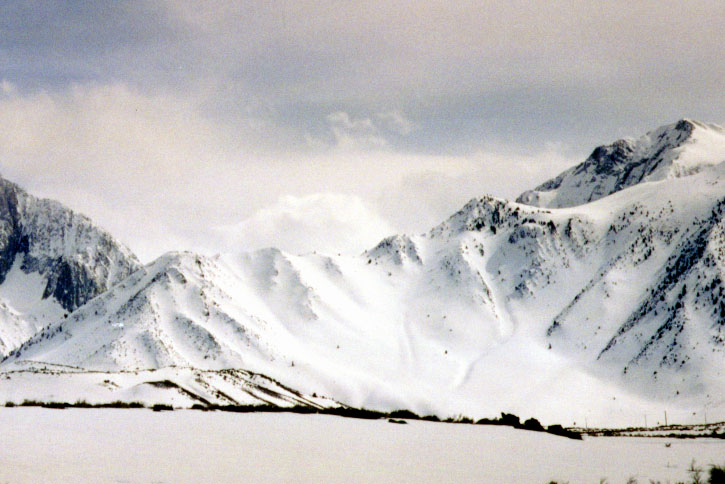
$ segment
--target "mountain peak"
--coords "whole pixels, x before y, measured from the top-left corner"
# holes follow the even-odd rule
[[[694,129],[696,125],[701,124],[699,122],[691,120],[687,118],[681,118],[678,122],[674,124],[674,129],[681,131],[685,131],[690,132]]]
[[[0,355],[5,354],[19,342],[56,318],[74,310],[123,279],[140,266],[135,256],[109,234],[97,227],[87,218],[54,201],[34,197],[15,184],[0,177]],[[21,319],[26,322],[14,329],[1,321],[6,318]]]
[[[517,198],[518,202],[539,207],[560,208],[575,206],[591,202],[640,183],[692,175],[706,168],[725,161],[725,134],[720,126],[684,118],[674,123],[662,126],[637,139],[621,139],[610,144],[597,147],[586,160],[532,190],[526,191]]]
[[[688,118],[683,118],[678,121],[672,125],[676,130],[683,131],[688,131],[690,132],[696,129],[713,130],[721,132],[724,131],[722,127],[716,124],[710,123],[706,123]]]

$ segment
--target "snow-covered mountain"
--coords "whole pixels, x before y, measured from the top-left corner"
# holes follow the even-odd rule
[[[486,196],[472,201],[425,235],[388,237],[358,257],[310,255],[295,256],[273,249],[211,257],[185,253],[170,253],[142,268],[63,319],[55,321],[10,354],[1,367],[9,372],[58,366],[114,374],[125,372],[243,369],[272,378],[306,395],[320,394],[352,406],[386,409],[407,408],[423,414],[489,416],[505,410],[562,421],[589,416],[589,421],[630,423],[628,417],[664,408],[687,415],[704,407],[725,417],[725,303],[722,280],[725,275],[725,140],[719,127],[684,120],[659,129],[635,142],[624,141],[596,150],[588,160],[513,202]],[[177,382],[189,390],[188,375]]]
[[[66,315],[109,287],[125,278],[140,265],[134,255],[105,232],[92,225],[90,220],[53,201],[33,197],[13,183],[0,178],[0,355],[5,355],[47,324]]]
[[[541,207],[559,208],[576,206],[597,200],[618,191],[641,183],[691,175],[703,169],[725,161],[725,132],[720,126],[684,119],[676,123],[658,128],[638,139],[621,139],[609,145],[597,147],[587,160],[532,190],[525,192],[518,198],[518,202]]]

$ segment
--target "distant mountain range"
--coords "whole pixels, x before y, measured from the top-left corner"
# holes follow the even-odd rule
[[[323,406],[332,402],[383,410],[406,408],[422,414],[489,416],[508,410],[560,420],[588,417],[608,423],[667,408],[685,415],[706,408],[725,417],[725,221],[725,132],[718,126],[683,120],[634,139],[596,148],[587,160],[519,197],[516,202],[489,197],[471,200],[458,212],[423,235],[389,237],[358,257],[288,254],[275,249],[213,257],[171,252],[142,268],[130,252],[85,219],[54,202],[38,200],[3,179],[0,196],[0,355],[0,400],[61,398],[103,401],[139,399],[188,406],[197,403],[258,403],[266,388],[279,397],[280,386],[298,397],[269,401],[283,406],[299,397]],[[160,371],[169,385],[154,385]],[[224,379],[231,369],[244,377]]]

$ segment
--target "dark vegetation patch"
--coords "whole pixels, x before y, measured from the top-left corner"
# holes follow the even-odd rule
[[[91,403],[81,400],[74,402],[46,402],[26,399],[18,405],[13,402],[6,402],[5,407],[14,407],[18,406],[27,407],[39,407],[55,409],[76,408],[147,408],[142,402],[132,402],[118,401],[102,403]]]
[[[725,484],[725,465],[717,465],[711,464],[708,474],[709,477],[705,481],[705,468],[701,466],[697,465],[696,461],[693,459],[687,468],[687,472],[689,476],[689,480],[685,481],[676,481],[676,484]],[[639,482],[633,475],[626,480],[626,484],[636,484]],[[565,481],[556,481],[552,480],[547,484],[569,484]],[[651,479],[647,482],[651,484],[665,484],[661,481],[656,481]],[[599,482],[604,484],[608,483],[607,478],[601,478]],[[669,484],[669,479],[666,484]]]
[[[196,410],[209,411],[213,410],[244,413],[259,412],[333,415],[343,417],[373,420],[386,419],[392,423],[403,423],[407,420],[416,420],[460,424],[493,425],[502,425],[524,430],[544,432],[559,436],[580,440],[583,436],[580,432],[565,428],[560,425],[552,425],[545,428],[536,418],[531,418],[521,423],[519,417],[512,414],[502,413],[500,418],[492,419],[482,419],[477,421],[465,416],[450,417],[443,420],[434,415],[420,416],[409,410],[404,409],[386,412],[342,406],[333,408],[325,408],[321,409],[304,406],[281,407],[272,405],[205,405],[195,404],[191,408]]]
[[[685,439],[704,438],[725,439],[725,431],[723,431],[724,422],[714,422],[716,423],[688,425],[673,424],[654,427],[632,427],[616,429],[598,428],[585,429],[577,428],[576,430],[585,435],[596,437],[643,437],[654,438]]]
[[[582,433],[565,428],[560,425],[552,425],[546,428],[541,425],[538,420],[531,418],[521,423],[519,417],[512,414],[502,413],[500,418],[492,419],[482,419],[477,421],[465,416],[450,417],[443,420],[434,415],[420,416],[409,410],[404,409],[387,412],[343,406],[328,408],[318,408],[302,405],[283,407],[268,404],[260,405],[244,405],[234,404],[224,405],[196,403],[191,406],[191,410],[210,411],[219,411],[241,413],[286,413],[332,415],[336,416],[369,420],[387,420],[392,423],[403,424],[408,420],[415,420],[461,424],[492,425],[502,425],[524,430],[545,432],[555,435],[575,439],[582,439]],[[154,411],[171,411],[175,409],[169,404],[155,404],[149,407],[140,402],[131,402],[89,403],[85,401],[78,401],[74,403],[64,402],[45,402],[34,400],[25,400],[21,403],[7,402],[5,407],[31,406],[56,409],[75,408],[149,408]]]
[[[152,410],[156,412],[163,411],[173,411],[174,409],[171,405],[163,404],[154,404],[151,408]]]
[[[720,466],[716,465],[712,465],[709,472],[709,484],[725,484],[725,464]]]
[[[582,440],[582,433],[564,427],[558,424],[556,424],[545,427],[535,418],[530,418],[521,424],[519,416],[507,413],[502,413],[500,418],[494,419],[482,419],[476,422],[476,424],[483,425],[502,425],[524,430],[544,432],[559,436],[565,437],[578,440]]]

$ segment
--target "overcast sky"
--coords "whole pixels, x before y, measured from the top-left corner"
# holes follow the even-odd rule
[[[510,198],[585,158],[596,145],[645,132],[684,117],[722,124],[725,119],[725,64],[723,60],[725,1],[590,1],[284,1],[154,2],[3,2],[0,7],[0,173],[36,194],[54,198],[94,219],[148,261],[166,250],[228,251],[275,245],[291,251],[358,252],[393,232],[421,232],[449,215],[471,198],[487,193]]]

